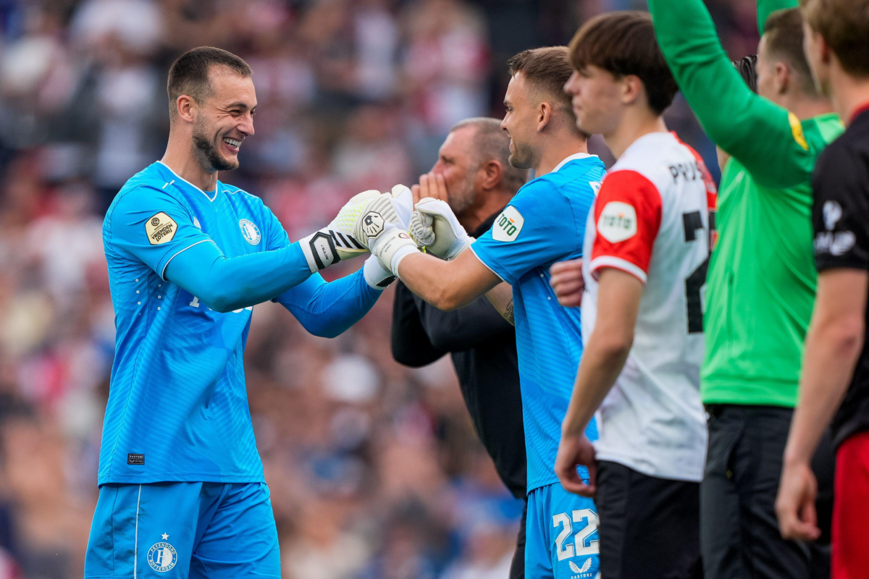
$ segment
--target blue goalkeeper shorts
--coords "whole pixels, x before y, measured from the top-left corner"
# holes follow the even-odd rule
[[[599,546],[597,510],[593,500],[567,492],[559,482],[532,490],[528,497],[526,529],[525,579],[597,579],[599,575]]]
[[[280,558],[278,540],[268,487],[263,483],[179,483],[107,484],[101,487],[89,539],[85,562],[85,579],[163,577],[167,579],[206,578],[213,579],[280,578]]]

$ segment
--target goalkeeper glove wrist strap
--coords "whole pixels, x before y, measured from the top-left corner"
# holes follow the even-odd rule
[[[377,256],[381,264],[392,271],[393,275],[397,275],[397,262],[409,253],[415,253],[419,252],[416,244],[407,233],[394,226],[386,228],[378,237],[372,240],[371,250],[373,254]]]
[[[337,262],[341,261],[334,239],[327,231],[322,230],[314,233],[298,241],[311,272],[315,273],[332,265]]]
[[[384,267],[376,256],[371,256],[364,262],[363,271],[363,275],[365,280],[369,286],[376,290],[381,291],[390,285],[396,278],[390,270]]]

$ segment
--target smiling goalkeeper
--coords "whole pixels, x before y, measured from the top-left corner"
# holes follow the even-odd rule
[[[828,101],[816,91],[802,48],[802,22],[794,0],[768,0],[757,3],[762,37],[758,52],[758,97],[748,88],[730,62],[717,37],[712,20],[701,0],[648,0],[659,44],[682,92],[710,139],[729,155],[720,183],[716,223],[719,238],[709,264],[705,319],[706,352],[701,375],[701,396],[710,416],[707,463],[701,490],[701,546],[706,579],[761,577],[808,578],[810,562],[807,545],[781,539],[773,508],[781,470],[783,451],[797,395],[804,339],[812,312],[817,275],[813,261],[811,212],[812,204],[811,176],[818,154],[844,130]]]
[[[169,72],[170,136],[165,156],[130,179],[115,198],[104,221],[103,236],[117,330],[115,354],[100,451],[99,496],[86,554],[85,578],[154,576],[154,571],[169,579],[193,577],[232,578],[281,578],[277,532],[247,402],[243,356],[254,304],[272,300],[285,306],[311,334],[327,337],[339,335],[368,312],[392,277],[373,257],[357,273],[327,284],[316,272],[340,260],[367,252],[341,224],[351,223],[372,198],[394,199],[372,191],[355,196],[329,227],[293,244],[276,218],[259,198],[217,180],[217,172],[237,168],[239,147],[254,133],[253,117],[257,104],[250,68],[243,60],[223,50],[208,47],[191,50],[176,61]],[[397,188],[405,197],[409,219],[412,193],[406,188]],[[389,218],[399,218],[394,208]]]

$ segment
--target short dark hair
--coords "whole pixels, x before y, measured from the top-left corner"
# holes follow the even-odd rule
[[[514,193],[528,181],[529,170],[515,167],[509,163],[510,151],[509,147],[510,137],[500,128],[501,121],[493,118],[479,117],[462,120],[450,129],[450,133],[466,128],[473,128],[475,132],[472,139],[475,159],[478,166],[491,160],[498,160],[502,167],[502,183],[504,189]]]
[[[783,60],[797,73],[799,89],[805,94],[814,97],[819,96],[813,80],[811,71],[803,49],[803,20],[798,8],[790,8],[775,11],[769,15],[764,26],[764,34],[767,49],[770,55]]]
[[[864,78],[869,77],[869,0],[800,0],[800,9],[805,19],[813,30],[820,34],[840,62],[844,70],[851,75]]]
[[[210,95],[211,89],[209,78],[209,73],[212,67],[223,66],[228,68],[242,77],[250,77],[252,73],[250,66],[241,58],[223,49],[205,46],[192,49],[183,54],[172,63],[169,72],[167,86],[170,109],[170,116],[174,117],[176,110],[176,103],[179,96],[184,95],[190,96],[195,102],[200,103]]]
[[[592,65],[607,71],[617,77],[632,75],[639,77],[645,88],[650,108],[660,115],[672,102],[678,88],[657,42],[651,17],[647,13],[636,11],[620,11],[603,14],[589,20],[575,34],[569,46],[569,57],[571,65],[578,70]]]
[[[572,69],[567,60],[567,46],[554,46],[525,50],[515,55],[508,60],[508,69],[511,76],[521,73],[529,85],[555,99],[555,104],[566,113],[572,126],[576,128],[576,118],[572,110],[571,97],[563,90],[572,73]]]

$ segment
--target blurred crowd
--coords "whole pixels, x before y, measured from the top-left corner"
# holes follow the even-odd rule
[[[97,491],[96,480],[100,434],[114,346],[114,324],[101,239],[102,216],[124,180],[162,156],[169,125],[164,77],[173,58],[197,45],[216,45],[239,54],[252,65],[259,103],[255,136],[243,144],[240,170],[220,177],[264,198],[295,239],[327,223],[350,196],[365,189],[412,183],[431,166],[444,136],[453,123],[471,116],[501,116],[507,57],[528,47],[566,43],[581,21],[601,11],[645,7],[639,0],[0,0],[0,578],[79,578]],[[250,405],[280,535],[284,576],[293,579],[493,579],[507,577],[522,507],[505,490],[473,432],[448,359],[421,370],[404,369],[391,359],[389,341],[392,296],[389,290],[362,322],[336,340],[312,338],[279,305],[256,306],[246,356]],[[753,53],[757,42],[753,0],[720,0],[710,4],[732,57]],[[667,121],[715,167],[714,153],[684,103],[676,101]],[[362,264],[350,263],[328,274],[340,277]]]

